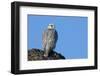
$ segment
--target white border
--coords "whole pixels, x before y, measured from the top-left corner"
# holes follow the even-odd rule
[[[69,67],[73,67],[88,66],[93,66],[94,64],[94,11],[90,10],[92,11],[88,10],[78,10],[68,9],[52,8],[35,7],[29,7],[21,6],[20,9],[20,70],[38,69],[54,68]],[[45,60],[39,61],[27,61],[27,14],[31,14],[44,15],[52,15],[67,16],[87,16],[88,18],[88,59],[74,59],[58,60],[51,60],[43,61]]]

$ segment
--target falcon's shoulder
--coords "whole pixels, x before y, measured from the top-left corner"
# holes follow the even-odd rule
[[[45,30],[44,30],[42,35],[44,35],[41,37],[46,37],[48,31],[47,30],[46,28]]]
[[[48,31],[49,30],[45,29],[42,34],[42,38],[43,42],[46,42],[47,35]]]

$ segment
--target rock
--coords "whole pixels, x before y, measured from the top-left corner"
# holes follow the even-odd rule
[[[29,49],[28,52],[28,61],[37,60],[54,60],[61,59],[65,59],[65,57],[59,53],[56,52],[52,50],[49,55],[49,57],[44,57],[44,51],[40,49],[36,49],[32,48],[34,49]]]

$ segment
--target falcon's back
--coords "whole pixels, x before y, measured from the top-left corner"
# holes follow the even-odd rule
[[[57,31],[54,29],[46,29],[43,33],[42,39],[43,41],[43,48],[46,49],[52,49],[53,50],[55,48],[58,37]]]

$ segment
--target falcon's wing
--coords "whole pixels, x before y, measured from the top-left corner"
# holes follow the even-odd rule
[[[46,42],[47,38],[46,35],[47,37],[47,30],[44,30],[42,36],[42,44],[43,50],[46,46],[46,44],[47,40]]]
[[[55,44],[57,42],[58,38],[58,34],[56,30],[55,31]]]

